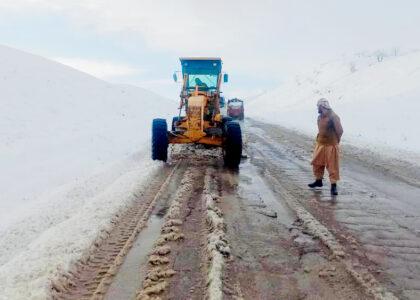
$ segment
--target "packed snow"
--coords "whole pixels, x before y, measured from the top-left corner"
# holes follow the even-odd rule
[[[312,135],[316,134],[316,124],[317,112],[316,103],[322,96],[329,100],[332,107],[340,117],[344,128],[343,143],[349,143],[363,147],[388,156],[395,156],[420,163],[420,127],[417,122],[420,117],[420,52],[415,52],[400,54],[396,51],[387,55],[383,52],[377,52],[372,54],[362,53],[349,57],[345,57],[321,65],[312,71],[302,75],[291,76],[289,80],[275,89],[247,102],[246,107],[247,115],[264,121],[281,125]]]
[[[110,84],[55,62],[0,45],[0,163],[1,167],[0,184],[0,299],[45,299],[48,281],[61,269],[65,269],[88,248],[101,231],[109,227],[111,218],[132,200],[136,191],[147,183],[148,177],[159,169],[160,163],[150,161],[150,124],[153,117],[168,117],[175,108],[176,103],[140,88]]]

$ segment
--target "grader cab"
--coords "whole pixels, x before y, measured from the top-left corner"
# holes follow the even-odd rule
[[[221,93],[220,89],[222,81],[228,82],[228,74],[222,74],[222,62],[220,58],[180,58],[182,69],[182,87],[180,98],[179,112],[177,116],[173,117],[171,129],[168,132],[166,119],[154,119],[152,126],[152,159],[166,161],[168,156],[168,144],[201,144],[223,148],[223,152],[225,165],[232,167],[237,167],[240,162],[242,154],[242,139],[241,128],[238,123],[233,122],[231,118],[222,116],[220,110],[220,103]],[[178,81],[178,76],[174,72],[174,80]]]

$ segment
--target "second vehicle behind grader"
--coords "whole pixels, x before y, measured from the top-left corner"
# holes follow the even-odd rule
[[[242,135],[240,125],[229,117],[223,116],[220,111],[221,83],[228,81],[228,75],[222,73],[222,62],[220,58],[180,58],[182,69],[182,87],[180,98],[179,112],[178,116],[173,117],[171,129],[168,131],[167,123],[165,119],[154,119],[152,125],[152,159],[157,160],[166,161],[168,157],[168,144],[202,144],[217,147],[222,147],[225,166],[236,168],[240,164],[242,153]],[[176,72],[174,74],[174,81],[178,80]]]

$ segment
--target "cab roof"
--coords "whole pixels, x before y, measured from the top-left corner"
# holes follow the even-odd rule
[[[215,57],[181,57],[180,60],[182,67],[182,74],[206,74],[217,75],[221,73],[222,67],[222,62],[221,58]]]

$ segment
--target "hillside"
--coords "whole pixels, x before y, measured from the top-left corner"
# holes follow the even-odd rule
[[[58,268],[66,268],[72,259],[77,258],[110,223],[112,216],[131,201],[136,190],[147,182],[147,177],[161,165],[150,160],[149,145],[151,119],[155,116],[166,116],[173,108],[172,102],[148,91],[136,87],[113,85],[52,61],[0,45],[0,163],[1,167],[0,186],[0,299],[12,299],[45,298],[44,289],[49,278],[57,273]]]
[[[0,187],[3,199],[7,199],[6,203],[2,202],[1,212],[11,211],[3,205],[22,201],[21,205],[27,205],[33,197],[53,187],[64,184],[71,180],[88,174],[96,168],[140,150],[148,140],[149,126],[153,116],[165,111],[167,100],[140,88],[112,85],[57,63],[5,47],[0,47],[0,106],[0,130],[1,142],[0,146],[2,171],[0,175]]]

